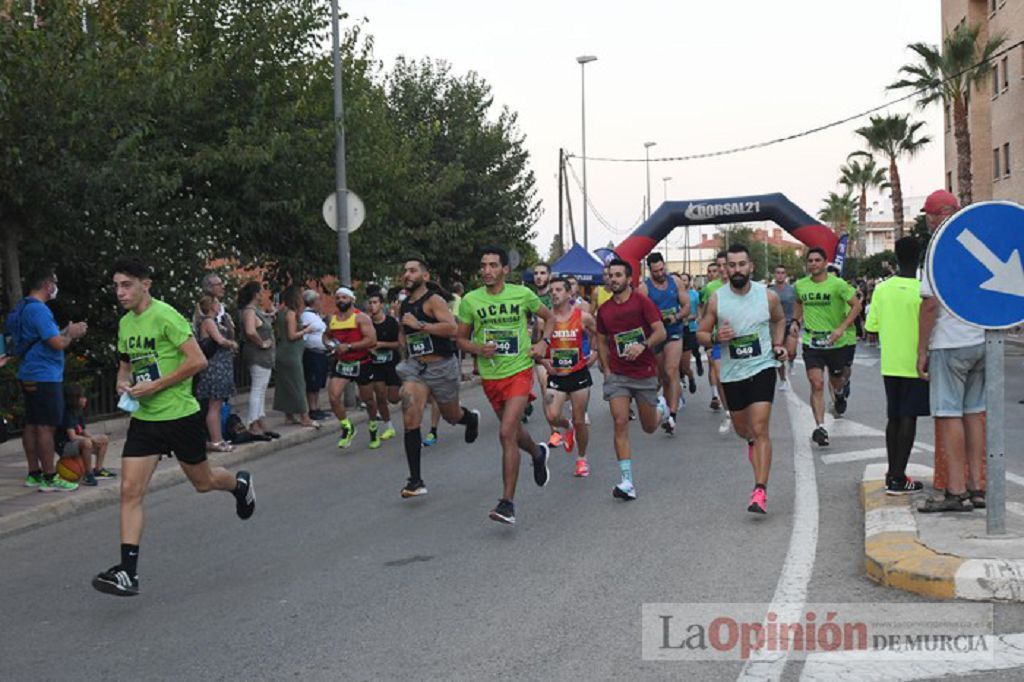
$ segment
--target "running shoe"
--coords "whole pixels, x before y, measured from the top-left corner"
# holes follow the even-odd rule
[[[574,476],[579,477],[588,477],[590,474],[590,468],[588,463],[585,458],[581,458],[576,460]]]
[[[688,386],[690,394],[695,394],[697,390],[696,381],[692,378],[690,378],[688,382]]]
[[[547,444],[549,448],[558,448],[562,444],[563,440],[562,435],[557,431],[553,431],[551,435]]]
[[[613,497],[626,501],[635,500],[637,497],[636,489],[632,481],[624,480],[613,488]]]
[[[407,484],[401,489],[401,496],[404,498],[416,497],[426,495],[428,491],[423,481],[410,478],[407,480]]]
[[[747,509],[750,513],[766,514],[767,510],[766,493],[764,489],[755,487],[751,493],[750,502]]]
[[[422,444],[427,447],[433,446],[437,443],[438,439],[436,432],[432,431],[423,439]]]
[[[667,436],[674,436],[675,429],[676,423],[675,419],[669,414],[662,423],[662,427],[665,432]]]
[[[388,425],[386,429],[380,434],[380,440],[385,441],[389,440],[393,438],[397,435],[395,430],[393,426]]]
[[[94,473],[97,479],[113,479],[117,477],[117,474],[105,468],[102,468],[94,471]]]
[[[95,476],[92,472],[88,472],[81,478],[81,485],[92,487],[97,486],[98,482]]]
[[[631,405],[629,415],[629,421],[635,421],[636,419],[636,414],[635,410]]]
[[[811,438],[819,447],[825,447],[830,445],[829,435],[826,429],[822,426],[818,426],[812,434]]]
[[[847,399],[843,395],[841,391],[835,395],[834,402],[834,413],[837,418],[842,417],[847,409]]]
[[[375,421],[370,421],[368,425],[368,430],[370,441],[368,447],[372,450],[379,449],[381,446],[381,441],[379,437],[379,424]]]
[[[477,439],[479,432],[480,414],[479,410],[468,410],[469,420],[466,425],[465,434],[465,443],[473,443]]]
[[[492,520],[509,525],[515,524],[515,518],[514,505],[510,500],[500,499],[496,507],[490,511],[489,516]]]
[[[789,391],[789,384],[788,380],[784,379],[780,379],[778,383],[778,387],[779,391],[785,392]]]
[[[914,480],[906,476],[904,481],[892,480],[888,481],[886,487],[886,494],[896,496],[896,495],[911,494],[923,490],[923,483]]]
[[[567,453],[571,453],[575,445],[575,429],[570,427],[570,429],[566,431],[565,435],[563,438],[563,446],[566,452]]]
[[[94,577],[91,583],[94,588],[103,593],[118,596],[136,596],[139,592],[139,581],[138,576],[131,576],[120,565],[116,565]]]
[[[254,514],[255,504],[254,487],[251,474],[247,471],[242,470],[236,474],[236,486],[233,492],[236,499],[236,512],[239,518],[244,520],[249,518]]]
[[[39,492],[47,493],[52,492],[71,492],[77,490],[79,486],[77,483],[69,482],[55,474],[52,479],[47,479],[44,475],[42,478],[38,488]]]
[[[718,427],[718,432],[721,437],[728,434],[732,428],[731,418],[727,412],[725,417]]]
[[[25,479],[23,485],[28,488],[39,488],[43,480],[42,475],[28,474]]]
[[[356,428],[352,425],[350,420],[346,419],[346,420],[341,421],[342,434],[337,445],[338,448],[347,448],[351,446],[354,437],[356,433]]]
[[[669,415],[669,410],[667,402],[663,396],[659,395],[658,399],[657,408],[658,413],[659,417],[659,421],[664,424]]]
[[[713,411],[719,411],[721,408],[721,404],[719,398],[716,396],[711,399],[710,405],[710,409]]]
[[[548,465],[549,454],[549,449],[547,445],[543,443],[537,443],[539,453],[537,457],[533,458],[533,464],[534,478],[535,482],[538,486],[543,487],[547,484],[550,476]]]

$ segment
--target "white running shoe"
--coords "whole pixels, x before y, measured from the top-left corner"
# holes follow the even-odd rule
[[[728,434],[732,428],[731,418],[727,412],[725,417],[719,426],[718,431],[719,435],[723,436]]]
[[[657,408],[659,416],[659,422],[665,422],[669,418],[670,414],[667,402],[663,396],[659,396],[658,401]]]

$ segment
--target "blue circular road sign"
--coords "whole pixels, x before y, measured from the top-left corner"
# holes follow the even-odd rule
[[[1011,202],[993,201],[973,204],[958,212],[936,231],[929,249],[926,266],[933,291],[943,306],[952,314],[964,322],[989,329],[1004,329],[1024,323],[1024,269],[1021,262],[1021,252],[1024,248],[1024,207]]]

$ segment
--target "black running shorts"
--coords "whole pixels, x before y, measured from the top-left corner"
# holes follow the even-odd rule
[[[202,410],[192,415],[178,419],[166,421],[145,421],[133,418],[130,421],[122,457],[143,457],[157,455],[173,455],[186,464],[199,464],[207,459],[206,448],[207,432]]]
[[[362,386],[368,385],[374,381],[374,372],[372,364],[369,362],[361,363],[355,373],[351,373],[351,363],[344,363],[336,361],[332,357],[331,362],[330,378],[335,379],[345,379],[349,381],[354,381],[357,385]]]
[[[401,387],[402,381],[397,372],[397,363],[387,363],[385,364],[372,364],[373,382],[382,382],[388,387]]]
[[[557,375],[549,372],[547,386],[550,389],[570,394],[577,391],[587,389],[592,386],[592,379],[588,366],[567,375]]]
[[[887,399],[887,418],[892,418],[929,416],[930,412],[929,386],[928,382],[919,378],[888,376],[883,376],[884,385]]]
[[[683,352],[692,351],[697,351],[699,348],[696,337],[696,332],[689,329],[689,328],[685,328],[683,332]]]
[[[722,385],[729,411],[740,411],[755,403],[772,403],[774,398],[776,384],[777,372],[774,367],[769,367],[748,378],[734,382],[724,382]]]
[[[851,345],[835,348],[813,348],[807,345],[802,346],[802,353],[806,369],[828,369],[829,374],[836,376],[841,375],[845,369],[852,366],[855,354],[856,346],[852,343]]]

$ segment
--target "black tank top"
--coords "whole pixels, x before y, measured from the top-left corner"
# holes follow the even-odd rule
[[[429,334],[423,331],[409,327],[403,324],[403,328],[406,338],[406,350],[409,357],[414,358],[427,355],[435,355],[443,357],[448,357],[454,355],[456,351],[455,343],[451,338]],[[401,318],[407,313],[412,313],[416,319],[429,324],[439,322],[436,318],[425,313],[424,308],[425,303],[433,296],[441,297],[434,292],[429,291],[414,302],[407,299],[400,307]]]

